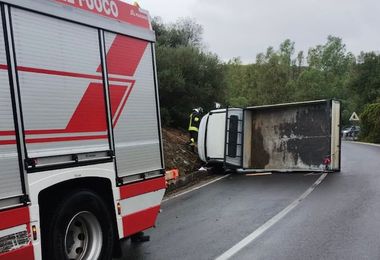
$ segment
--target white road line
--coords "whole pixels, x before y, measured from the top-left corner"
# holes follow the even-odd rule
[[[261,226],[235,245],[215,259],[218,260],[225,260],[229,259],[266,231],[279,221],[298,205],[301,202],[322,182],[327,175],[327,173],[323,173],[318,179],[318,180],[311,185],[303,194],[284,209]]]
[[[344,141],[346,142],[356,144],[368,145],[371,146],[380,147],[380,144],[370,143],[365,142],[351,141]]]
[[[183,192],[172,196],[163,200],[162,199],[162,203],[166,202],[170,200],[184,195],[191,192],[202,188],[216,182],[225,178],[229,177],[232,174],[228,174],[223,176],[208,182],[199,186],[197,186],[189,190],[187,190]]]

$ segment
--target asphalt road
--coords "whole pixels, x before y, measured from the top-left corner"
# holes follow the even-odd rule
[[[233,256],[233,259],[380,259],[380,147],[349,143],[343,143],[342,164],[342,172],[329,174],[315,190],[283,218]],[[203,188],[166,202],[162,206],[162,211],[157,222],[157,228],[146,233],[152,237],[150,242],[139,244],[132,244],[128,241],[123,244],[124,259],[214,259],[228,250],[280,212],[300,196],[318,179],[321,175],[289,174],[279,174],[266,176],[257,176],[233,175]]]

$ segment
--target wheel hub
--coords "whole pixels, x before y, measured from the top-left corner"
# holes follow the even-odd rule
[[[70,221],[66,229],[65,236],[65,252],[68,259],[78,260],[91,259],[97,259],[100,255],[103,242],[101,227],[99,222],[95,216],[91,212],[83,211],[75,215]]]

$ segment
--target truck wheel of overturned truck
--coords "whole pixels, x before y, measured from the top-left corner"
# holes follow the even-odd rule
[[[62,201],[56,208],[50,220],[50,223],[46,223],[49,227],[46,233],[46,237],[44,240],[46,247],[48,259],[64,260],[69,259],[89,259],[87,260],[98,259],[107,260],[112,258],[112,252],[114,244],[114,229],[112,215],[102,198],[92,191],[86,190],[80,190]]]

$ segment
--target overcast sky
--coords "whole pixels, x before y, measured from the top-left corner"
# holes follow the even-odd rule
[[[233,0],[139,0],[138,2],[142,8],[148,10],[152,16],[161,16],[164,22],[174,22],[180,17],[189,17],[194,19],[203,26],[204,32],[203,38],[208,50],[215,53],[221,58],[226,61],[234,57],[241,57],[244,63],[251,63],[255,61],[256,54],[265,51],[268,46],[273,46],[277,48],[282,41],[288,38],[296,42],[296,50],[308,51],[309,47],[324,43],[328,35],[340,36],[346,45],[348,50],[357,55],[362,51],[380,51],[380,1],[376,0]]]

